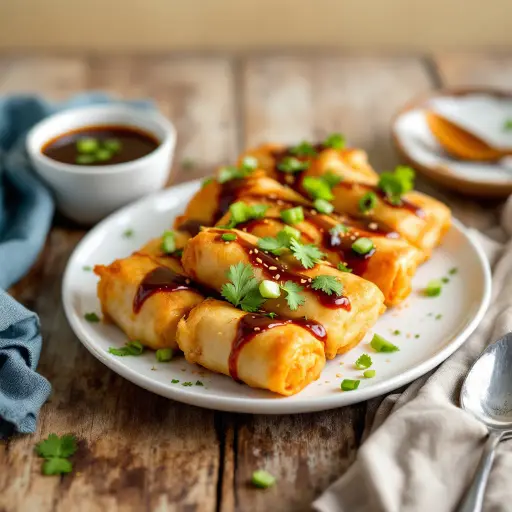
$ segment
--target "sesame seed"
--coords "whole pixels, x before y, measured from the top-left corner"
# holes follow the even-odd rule
[[[262,259],[260,258],[256,258],[256,261],[261,264],[262,264]]]
[[[250,256],[251,255],[253,254],[253,250],[251,249],[249,252]]]
[[[280,274],[276,274],[275,278],[277,281],[280,277]]]
[[[258,249],[255,248],[254,251],[255,254],[258,254],[259,250],[258,252]]]
[[[277,267],[275,266],[269,266],[268,269],[271,270],[277,270]]]
[[[372,230],[377,230],[378,228],[378,224],[376,222],[373,222],[369,223],[368,227]]]
[[[255,327],[254,330],[255,331],[260,331],[260,328],[259,327]]]
[[[302,279],[300,280],[301,284],[303,284],[307,282],[306,279]]]

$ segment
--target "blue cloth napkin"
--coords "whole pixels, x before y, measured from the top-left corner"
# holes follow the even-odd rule
[[[78,96],[64,103],[53,104],[35,96],[21,96],[0,98],[0,438],[14,431],[29,433],[35,430],[39,409],[49,396],[51,389],[49,382],[35,371],[39,359],[42,341],[38,316],[18,303],[1,288],[6,289],[24,275],[35,261],[42,248],[52,220],[54,206],[51,194],[32,172],[29,160],[25,150],[25,137],[30,128],[46,116],[67,108],[114,101],[110,97],[100,94],[92,93]],[[145,101],[134,101],[130,105],[146,107],[150,104]]]

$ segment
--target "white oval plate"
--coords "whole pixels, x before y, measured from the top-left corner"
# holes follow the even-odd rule
[[[158,363],[150,350],[138,357],[117,357],[107,353],[110,346],[120,347],[128,340],[116,326],[87,322],[83,315],[88,312],[101,313],[96,293],[97,276],[83,268],[99,263],[107,264],[117,258],[127,256],[151,238],[159,235],[171,226],[175,216],[182,212],[189,198],[198,190],[200,183],[196,181],[167,189],[128,206],[108,217],[89,232],[78,245],[68,263],[63,282],[63,302],[67,317],[75,333],[88,350],[105,365],[132,382],[155,393],[186,403],[213,409],[251,413],[284,414],[324,410],[363,401],[385,393],[408,383],[434,368],[459,348],[479,323],[489,303],[491,283],[489,266],[480,248],[474,243],[460,223],[454,222],[441,247],[436,250],[431,260],[419,269],[414,279],[414,290],[404,304],[385,313],[360,345],[348,353],[328,362],[319,379],[294,397],[284,397],[236,383],[230,378],[188,363],[180,356],[167,363]],[[374,353],[367,343],[375,331],[400,346],[400,351],[390,354]],[[364,379],[352,364],[364,351],[371,354],[376,375],[374,379]],[[448,277],[451,281],[444,286],[441,296],[434,298],[423,297],[420,291],[430,279]],[[342,393],[339,385],[344,378],[362,379],[358,390]],[[122,235],[128,230],[134,230],[131,238]],[[451,268],[457,268],[457,274],[448,274]],[[183,386],[183,382],[191,382],[192,386]],[[399,336],[391,333],[400,330]],[[180,381],[172,385],[172,379]]]

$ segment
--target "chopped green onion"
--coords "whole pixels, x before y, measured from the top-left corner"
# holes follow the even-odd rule
[[[100,148],[99,142],[97,139],[90,137],[84,137],[86,138],[81,138],[76,141],[76,148],[79,153],[86,154],[94,153]]]
[[[392,334],[395,335],[400,335],[401,333],[401,331],[399,330],[394,330]]]
[[[259,291],[262,297],[267,298],[278,298],[281,293],[279,284],[273,281],[269,280],[263,280],[259,286]]]
[[[373,250],[374,248],[374,244],[372,240],[368,238],[362,237],[353,242],[352,247],[353,250],[357,253],[361,255],[363,255],[367,254]]]
[[[420,338],[420,334],[415,334],[415,338],[417,339]]]
[[[228,166],[220,169],[218,173],[218,181],[221,185],[222,184],[233,179],[241,178],[242,177],[240,172],[237,167],[232,166]]]
[[[288,224],[295,224],[304,221],[304,213],[302,207],[298,206],[281,211],[280,215],[283,221]]]
[[[112,158],[112,154],[109,150],[105,149],[98,149],[95,154],[96,159],[99,161],[106,161]]]
[[[299,145],[289,148],[289,152],[300,157],[316,157],[317,153],[312,144],[306,141],[302,141]]]
[[[446,284],[449,283],[450,279],[446,277],[444,277],[441,279],[442,283]]]
[[[247,171],[251,171],[255,170],[258,166],[258,160],[253,156],[245,156],[242,160],[240,167],[244,170]]]
[[[450,275],[455,275],[458,271],[457,267],[454,267],[450,269],[449,272]]]
[[[313,204],[314,208],[320,213],[325,214],[329,214],[333,212],[334,208],[332,204],[327,201],[323,199],[316,199]]]
[[[227,241],[233,241],[237,239],[237,238],[236,234],[232,233],[223,233],[221,236],[222,240]]]
[[[344,149],[346,142],[345,137],[342,135],[338,133],[333,133],[327,137],[323,144],[326,147],[330,147],[330,148],[339,150]]]
[[[329,186],[328,182],[321,177],[316,177],[306,176],[303,181],[302,185],[312,199],[323,199],[327,201],[332,200],[334,197],[331,191],[331,187]]]
[[[438,320],[442,318],[442,314],[437,314],[435,317],[436,320]]]
[[[280,171],[290,173],[294,173],[303,171],[309,168],[311,162],[307,161],[302,161],[294,157],[286,157],[281,160],[277,167]]]
[[[300,240],[301,236],[301,232],[299,230],[288,225],[286,225],[282,230],[290,239],[294,238],[292,239]]]
[[[76,157],[75,162],[76,164],[83,165],[89,165],[94,163],[97,161],[95,155],[89,154],[81,154]]]
[[[127,343],[126,346],[130,351],[133,355],[139,355],[143,352],[144,348],[144,346],[137,340],[132,340]]]
[[[251,480],[253,485],[259,488],[267,488],[272,486],[276,483],[276,478],[268,472],[264,470],[258,470],[253,473]]]
[[[162,362],[168,362],[172,359],[174,354],[172,348],[161,348],[156,351],[156,357],[157,361]]]
[[[364,370],[363,376],[366,378],[371,378],[375,377],[376,373],[376,371],[374,370],[366,370],[365,372]]]
[[[122,146],[120,141],[116,139],[106,139],[103,143],[103,147],[112,153],[118,153],[121,149]]]
[[[83,266],[82,269],[83,271],[87,271],[88,272],[92,271],[92,267],[87,265],[85,266]]]
[[[247,221],[247,204],[241,201],[230,204],[229,211],[231,216],[231,220],[236,223],[241,223]]]
[[[176,250],[175,235],[173,231],[165,231],[163,234],[162,238],[161,249],[164,254],[170,254],[174,252]]]
[[[134,230],[132,229],[126,229],[123,233],[123,238],[127,238],[125,239],[132,238],[134,235]]]
[[[348,267],[345,263],[340,262],[337,266],[338,270],[343,271],[341,272],[346,272],[351,273],[352,271],[352,269]]]
[[[84,316],[85,320],[92,323],[95,323],[100,321],[100,319],[96,313],[92,312],[93,313],[85,313]]]
[[[437,279],[433,279],[428,282],[426,287],[424,291],[425,295],[429,297],[436,297],[440,295],[442,290],[442,284],[441,280]]]
[[[377,204],[377,195],[373,192],[369,192],[365,193],[360,199],[358,205],[359,203],[359,210],[364,213],[365,213],[374,209]]]
[[[375,333],[372,339],[370,345],[375,351],[380,352],[392,352],[399,351],[398,347],[392,343],[386,340],[381,336]]]
[[[215,179],[211,177],[204,179],[201,185],[202,188],[206,187],[206,186],[215,181]]]
[[[357,380],[345,379],[341,382],[341,390],[346,391],[356,390],[359,386],[361,380]]]

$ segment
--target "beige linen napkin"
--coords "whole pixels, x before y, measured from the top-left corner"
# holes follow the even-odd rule
[[[493,290],[491,304],[484,319],[476,331],[459,350],[434,371],[412,383],[403,393],[390,395],[383,401],[376,414],[369,437],[362,445],[353,464],[343,476],[315,501],[314,508],[321,512],[396,512],[447,512],[455,510],[471,480],[479,460],[486,437],[485,427],[458,407],[458,397],[463,379],[471,365],[487,345],[512,330],[512,197],[504,207],[500,229],[484,234],[474,231],[473,235],[479,239],[493,267]],[[510,443],[502,442],[499,447],[485,497],[484,511],[512,511],[512,452]]]

